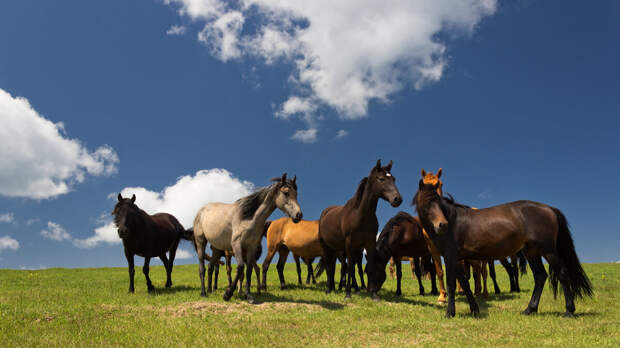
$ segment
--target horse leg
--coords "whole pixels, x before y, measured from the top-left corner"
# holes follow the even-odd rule
[[[205,283],[205,266],[204,262],[205,258],[205,250],[207,242],[205,237],[201,235],[195,238],[196,248],[197,253],[198,257],[199,273],[201,284],[201,296],[206,298]],[[212,262],[213,258],[209,261]]]
[[[134,293],[135,292],[134,285],[134,277],[135,273],[134,264],[134,254],[125,249],[125,255],[128,263],[128,267],[129,279],[130,283],[128,292],[130,293]]]
[[[411,258],[410,261],[410,268],[412,273],[412,279],[416,278],[416,272],[415,274],[416,267],[415,258]],[[419,263],[418,264],[419,266]],[[421,272],[421,269],[420,270]]]
[[[254,298],[252,297],[250,292],[251,288],[252,272],[254,267],[257,267],[255,258],[256,254],[256,249],[247,249],[246,252],[246,262],[248,266],[246,276],[245,292],[244,294],[246,299],[249,304],[254,304],[255,302]]]
[[[168,288],[172,286],[171,275],[172,266],[171,268],[171,262],[172,261],[167,258],[165,253],[159,256],[159,257],[162,262],[163,263],[166,270],[167,279],[166,282],[165,287]]]
[[[419,285],[419,289],[420,295],[424,295],[424,289],[421,277],[422,275],[421,276],[420,258],[418,257],[414,257],[411,262],[414,264],[415,270],[415,274]]]
[[[574,299],[574,294],[570,285],[569,278],[568,270],[564,263],[560,257],[557,252],[553,253],[547,254],[543,257],[549,262],[550,273],[552,269],[554,273],[561,284],[563,289],[565,300],[565,305],[566,311],[563,317],[574,317],[575,308]],[[553,276],[551,279],[553,280]]]
[[[296,264],[296,269],[298,277],[298,285],[302,285],[301,272],[301,267],[300,263],[299,256],[293,254],[293,257]]]
[[[326,294],[328,294],[335,289],[335,282],[334,278],[336,253],[327,245],[325,243],[320,237],[319,240],[324,254],[321,262],[325,268],[327,273]],[[321,272],[317,272],[318,275]]]
[[[429,270],[431,282],[432,289],[431,292],[432,295],[438,295],[439,293],[437,289],[436,278],[436,269],[435,269],[432,264]],[[432,263],[432,259],[431,257],[431,261]]]
[[[402,292],[401,288],[402,274],[402,262],[400,258],[399,257],[397,262],[396,259],[398,258],[394,258],[394,263],[396,270],[396,277],[397,283],[396,296],[401,296]]]
[[[347,278],[345,290],[345,300],[351,298],[351,292],[352,280],[355,276],[355,253],[351,249],[349,241],[345,241],[346,252],[347,272]]]
[[[481,264],[481,272],[483,283],[483,288],[482,297],[484,298],[488,298],[487,279],[488,274],[487,271],[487,261],[482,261]]]
[[[511,259],[511,263],[513,271],[513,275],[515,286],[515,291],[520,293],[519,276],[518,258],[516,254],[510,257]]]
[[[226,267],[228,282],[228,287],[232,287],[233,283],[232,276],[232,263],[231,265],[232,256],[233,256],[231,252],[225,252],[224,254]]]
[[[338,291],[341,291],[344,286],[346,289],[346,275],[347,267],[346,256],[342,253],[338,258],[341,264],[340,273],[340,280],[339,284]]]
[[[500,259],[500,262],[505,269],[509,277],[510,283],[510,292],[514,292],[516,291],[515,286],[512,268],[512,265],[508,262],[507,258],[504,258]]]
[[[547,276],[541,257],[537,255],[533,255],[526,253],[527,259],[534,276],[535,285],[532,294],[532,296],[527,308],[523,312],[523,314],[528,315],[538,312],[538,307],[540,299],[544,286]]]
[[[266,291],[267,289],[267,284],[266,286],[267,280],[267,272],[269,268],[271,262],[277,250],[278,249],[274,247],[268,243],[268,248],[266,257],[262,265],[262,272],[263,270],[262,279],[262,283],[261,288]]]
[[[470,312],[473,316],[477,316],[479,313],[479,308],[474,296],[470,288],[469,282],[464,273],[463,274],[464,269],[456,268],[456,276],[463,289],[470,306]]]
[[[211,247],[212,251],[212,255],[209,262],[208,271],[208,293],[212,293],[212,283],[214,268],[215,270],[215,279],[213,290],[217,289],[217,284],[219,273],[219,261],[224,252],[221,250]]]
[[[229,301],[237,287],[237,285],[240,279],[243,279],[245,270],[245,262],[243,256],[243,250],[241,246],[241,240],[234,240],[233,245],[233,253],[237,261],[237,271],[234,279],[229,286],[223,296],[224,301]]]
[[[167,266],[166,268],[167,274],[167,278],[166,287],[168,287],[172,286],[171,275],[173,267],[173,264],[176,256],[176,252],[180,241],[180,239],[177,239],[177,240],[169,250],[168,268]],[[207,259],[209,259],[207,255]]]
[[[455,299],[456,281],[456,277],[455,273],[456,269],[461,266],[457,262],[456,257],[450,256],[444,256],[446,271],[446,277],[448,297],[447,302],[446,313],[446,317],[450,318],[455,316]]]
[[[395,260],[393,256],[389,259],[389,272],[392,280],[396,279],[395,278]]]
[[[213,291],[217,290],[218,289],[219,271],[220,267],[219,262],[216,262],[214,268]],[[211,264],[209,264],[209,267],[211,267]],[[213,271],[209,270],[210,273]],[[212,258],[214,257],[213,255]]]
[[[277,266],[276,266],[280,282],[280,287],[283,291],[286,287],[284,275],[283,270],[284,272],[285,265],[288,255],[289,251],[287,247],[281,246],[278,251],[279,255]]]
[[[446,289],[444,283],[444,273],[442,267],[441,256],[438,250],[433,246],[428,248],[431,253],[431,257],[435,266],[436,276],[439,282],[439,296],[437,301],[441,303],[446,303]]]
[[[380,299],[377,293],[377,287],[375,283],[376,275],[376,268],[375,270],[376,265],[375,261],[376,255],[376,249],[375,245],[368,243],[365,247],[367,254],[366,259],[367,257],[368,281],[368,288],[371,293],[371,296],[374,301],[379,301]]]
[[[257,285],[257,295],[259,295],[261,294],[260,269],[255,258],[254,265],[254,272],[256,273]]]
[[[366,285],[364,279],[364,274],[363,270],[362,261],[363,254],[360,254],[360,255],[356,263],[360,280],[360,284],[361,288],[366,288]]]
[[[488,263],[489,272],[489,276],[490,276],[494,284],[494,290],[495,294],[497,294],[501,293],[501,291],[496,280],[495,264],[495,260],[490,260]]]
[[[475,288],[474,292],[476,296],[477,296],[481,295],[482,291],[481,276],[481,266],[482,262],[480,261],[474,261],[472,264],[473,273]]]
[[[315,258],[310,258],[308,261],[308,271],[310,275],[313,286],[317,284],[316,279],[312,265]]]
[[[304,263],[306,264],[307,270],[306,284],[310,284],[310,281],[312,277],[312,260],[307,258],[303,258]]]
[[[145,257],[145,259],[143,267],[143,272],[145,276],[148,290],[148,292],[150,292],[154,290],[154,286],[152,284],[151,280],[149,276],[149,271],[150,257]]]

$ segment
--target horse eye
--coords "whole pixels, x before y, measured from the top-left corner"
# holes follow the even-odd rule
[[[379,181],[383,182],[384,180],[385,182],[385,178],[381,177],[380,176]]]

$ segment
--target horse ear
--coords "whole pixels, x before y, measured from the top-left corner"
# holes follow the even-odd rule
[[[287,173],[283,173],[281,180],[282,183],[286,183],[286,181]]]
[[[296,175],[295,175],[292,180],[292,183],[296,183]]]
[[[437,177],[440,178],[442,173],[442,168],[439,168],[437,172]]]
[[[131,203],[134,203],[136,199],[136,198],[135,194],[133,194],[131,199]]]
[[[424,183],[423,179],[420,179],[419,184],[419,189],[422,189],[424,185]]]
[[[392,161],[391,159],[387,166],[385,166],[385,170],[388,172],[390,172],[392,167],[393,162]]]
[[[426,172],[423,167],[421,171],[421,176],[424,177],[426,176]]]
[[[380,168],[381,170],[381,161],[382,160],[378,159],[376,164],[375,169],[379,170]]]
[[[122,195],[120,194],[122,193],[119,193],[117,199],[118,197],[118,201],[121,202],[123,199]]]

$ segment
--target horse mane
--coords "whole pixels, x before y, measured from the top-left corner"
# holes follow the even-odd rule
[[[347,201],[346,205],[350,205],[354,208],[358,208],[360,204],[363,196],[366,184],[368,181],[368,177],[364,177],[360,182],[356,191],[356,192],[352,198]]]
[[[242,220],[251,220],[259,207],[265,199],[270,192],[273,187],[278,186],[275,184],[266,187],[260,188],[251,194],[245,197],[241,198],[237,201],[240,207],[241,215]]]
[[[472,209],[472,207],[461,203],[456,202],[454,198],[451,194],[447,193],[446,194],[447,196],[444,195],[442,198],[443,200],[456,207],[471,209]]]
[[[297,191],[297,187],[296,183],[291,180],[286,180],[286,182],[282,182],[281,178],[274,178],[270,180],[274,183],[269,186],[263,187],[258,189],[253,193],[245,197],[241,198],[237,201],[240,207],[242,220],[251,220],[254,216],[257,210],[269,194],[274,191],[284,186],[286,186]]]

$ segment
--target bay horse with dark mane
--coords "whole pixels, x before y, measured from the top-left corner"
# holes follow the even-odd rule
[[[112,213],[118,234],[122,241],[126,258],[128,263],[130,284],[129,289],[130,294],[134,292],[134,254],[144,258],[143,272],[146,278],[147,288],[150,293],[154,288],[149,276],[149,265],[151,257],[159,257],[164,265],[167,276],[165,287],[172,286],[171,274],[177,248],[181,238],[189,240],[193,239],[173,215],[162,213],[149,215],[135,204],[136,198],[135,194],[130,198],[124,198],[119,193],[117,202]],[[165,255],[169,252],[169,258]]]
[[[324,258],[327,270],[327,286],[326,293],[330,293],[335,287],[334,277],[336,256],[339,251],[344,251],[347,259],[347,276],[345,300],[351,297],[351,288],[355,265],[363,250],[366,249],[368,266],[368,290],[372,295],[373,300],[379,300],[376,284],[374,283],[375,275],[376,235],[379,227],[376,212],[379,198],[386,200],[394,207],[398,207],[402,202],[402,198],[395,184],[395,178],[391,175],[392,162],[383,168],[379,159],[368,176],[362,179],[355,194],[345,205],[328,207],[322,212],[319,222],[319,238],[324,254]]]
[[[573,317],[575,309],[574,297],[592,296],[593,292],[590,282],[579,261],[566,218],[559,209],[537,202],[523,200],[477,210],[455,203],[453,199],[440,196],[437,192],[437,185],[426,184],[420,179],[418,191],[412,202],[415,206],[422,224],[443,256],[446,264],[448,291],[448,304],[445,315],[452,318],[455,314],[455,287],[457,278],[466,293],[472,315],[479,314],[479,307],[464,276],[462,267],[457,267],[457,261],[464,259],[486,260],[499,259],[515,254],[522,249],[533,273],[535,284],[531,299],[523,314],[537,313],[540,298],[547,276],[542,260],[543,256],[549,264],[550,281],[555,296],[557,292],[558,281],[562,286],[565,299],[566,317]]]

